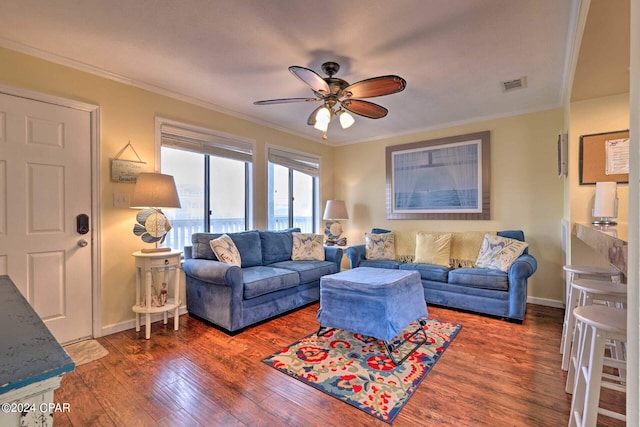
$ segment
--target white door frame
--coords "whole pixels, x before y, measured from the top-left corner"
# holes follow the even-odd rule
[[[24,98],[87,112],[90,114],[91,166],[91,220],[92,262],[92,334],[94,338],[102,336],[101,293],[101,266],[100,262],[101,246],[101,231],[100,174],[100,149],[99,145],[100,137],[100,128],[99,124],[100,110],[98,106],[82,102],[6,85],[0,84],[0,93]]]

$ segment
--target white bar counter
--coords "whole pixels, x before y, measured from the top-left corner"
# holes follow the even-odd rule
[[[626,276],[627,268],[628,234],[628,228],[626,224],[621,224],[606,226],[602,226],[590,224],[574,223],[574,234],[581,240],[597,252],[609,260],[610,263],[621,271],[624,276]]]

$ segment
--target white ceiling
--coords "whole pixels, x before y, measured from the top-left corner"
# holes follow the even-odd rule
[[[335,60],[342,66],[337,76],[351,83],[379,75],[396,74],[406,79],[408,87],[401,93],[369,100],[390,109],[387,117],[375,120],[356,116],[356,124],[345,131],[335,122],[329,128],[329,144],[339,144],[370,140],[487,118],[562,106],[566,88],[570,53],[577,10],[577,0],[546,0],[524,1],[502,0],[402,0],[390,1],[350,0],[313,2],[298,0],[236,0],[232,1],[190,0],[173,1],[149,0],[2,0],[0,19],[0,46],[8,47],[195,102],[208,107],[318,141],[322,133],[305,124],[308,116],[317,104],[288,104],[256,106],[252,102],[265,99],[314,96],[309,88],[287,71],[290,64],[311,68],[319,73],[322,62]],[[500,82],[526,76],[528,87],[504,94]]]

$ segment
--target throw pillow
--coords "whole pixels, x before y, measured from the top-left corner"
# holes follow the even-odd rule
[[[524,251],[528,247],[527,243],[516,240],[495,235],[486,234],[483,241],[476,263],[477,267],[496,269],[506,272],[508,272],[510,266]]]
[[[451,233],[439,233],[417,232],[416,237],[415,262],[420,263],[439,265],[448,267],[450,263]]]
[[[293,241],[291,260],[325,260],[323,241],[323,236],[318,234],[314,234],[294,232],[292,233]]]
[[[366,259],[386,259],[393,260],[395,257],[395,238],[394,233],[370,234],[365,232],[365,255]]]
[[[476,260],[484,239],[485,234],[496,234],[495,232],[487,231],[465,231],[461,232],[456,232],[452,233],[451,244],[450,264],[452,268],[463,268],[465,267],[472,268],[476,266]]]
[[[240,254],[234,242],[227,234],[223,234],[223,235],[217,238],[210,241],[210,245],[212,250],[220,262],[231,264],[240,267],[241,265],[241,259]]]

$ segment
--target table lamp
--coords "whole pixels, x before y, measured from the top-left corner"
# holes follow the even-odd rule
[[[327,236],[326,245],[337,245],[342,246],[346,245],[346,237],[340,238],[343,230],[339,220],[346,220],[349,218],[347,212],[345,202],[342,200],[328,200],[324,212],[323,219],[327,221],[324,233]]]
[[[615,220],[617,216],[618,199],[617,196],[617,186],[616,182],[596,182],[595,197],[592,215],[595,219],[591,222],[595,225],[614,225],[618,223]]]
[[[167,233],[171,228],[170,222],[161,210],[163,208],[177,208],[181,207],[173,176],[159,173],[141,173],[137,177],[133,195],[131,199],[131,208],[144,209],[136,215],[137,224],[133,228],[134,235],[141,237],[144,243],[155,243],[155,248],[144,248],[140,251],[145,253],[171,251],[170,247],[159,247],[159,243],[163,243]]]

